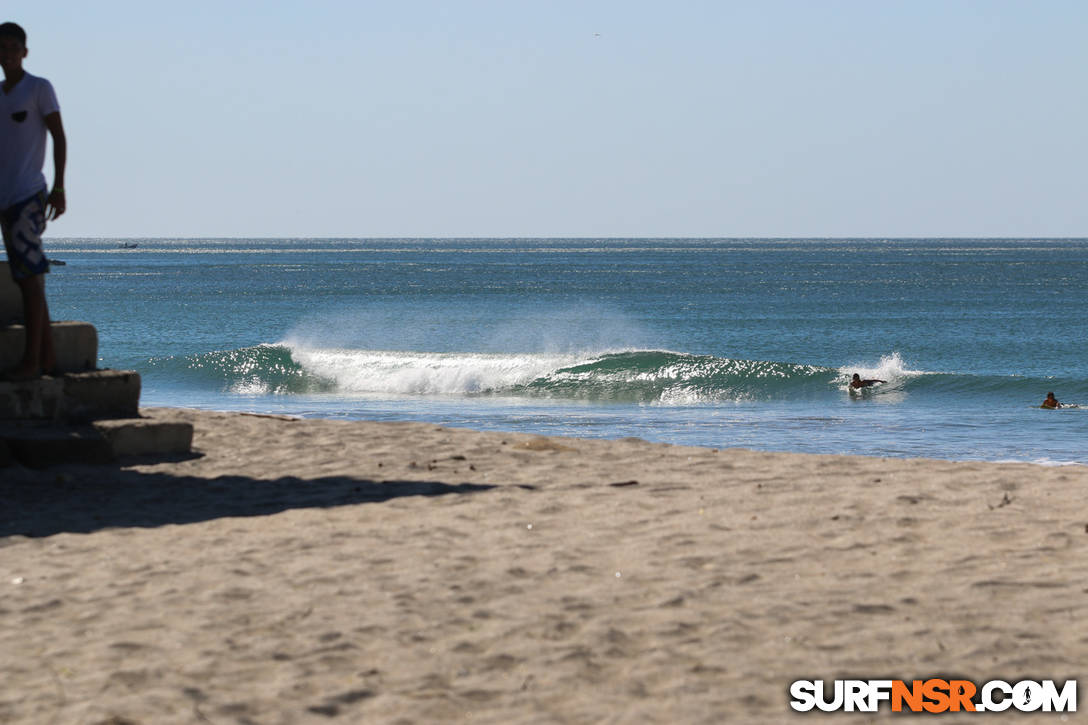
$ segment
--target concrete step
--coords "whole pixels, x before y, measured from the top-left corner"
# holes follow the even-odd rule
[[[105,464],[115,460],[108,441],[91,426],[64,427],[26,422],[16,427],[8,426],[0,427],[0,438],[8,450],[13,461],[31,468],[42,468],[55,465],[72,464]]]
[[[97,369],[98,339],[95,327],[89,323],[73,321],[54,321],[50,323],[57,359],[57,370],[63,373],[93,370]],[[25,327],[19,323],[0,327],[0,370],[5,370],[15,367],[22,359],[25,343]]]
[[[24,319],[21,292],[18,286],[11,277],[9,262],[5,261],[0,262],[0,326],[10,324],[23,323]],[[64,262],[55,262],[52,266],[61,265]],[[47,300],[48,298],[48,283],[47,285]]]
[[[72,422],[116,418],[133,418],[138,416],[141,381],[140,375],[134,371],[98,370],[89,372],[67,374],[60,376],[64,383],[64,401],[62,414],[64,419]]]
[[[193,435],[193,427],[191,423],[175,421],[160,421],[153,418],[143,418],[105,420],[95,421],[92,425],[109,443],[114,456],[145,456],[165,454],[182,454],[190,452]]]
[[[47,376],[34,380],[20,383],[0,382],[0,420],[41,420],[72,423],[103,419],[137,417],[141,382],[139,374],[133,371],[97,370],[83,373],[71,373],[53,377]]]
[[[107,464],[132,456],[146,457],[183,455],[190,452],[193,433],[192,424],[178,421],[162,421],[144,417],[140,418],[100,421],[85,425],[67,426],[41,421],[26,421],[0,423],[0,467],[17,463],[30,468],[40,468],[68,464]]]

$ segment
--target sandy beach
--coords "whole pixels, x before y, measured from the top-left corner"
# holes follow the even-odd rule
[[[796,679],[961,677],[968,680],[1079,679],[1088,671],[1088,468],[787,454],[477,432],[419,423],[338,422],[154,408],[149,415],[195,423],[194,456],[168,461],[126,461],[114,466],[0,469],[0,722],[9,723],[510,723],[767,723],[800,721],[789,707],[789,684]],[[844,722],[931,719],[885,713],[808,716]],[[1018,722],[1074,722],[1079,714],[1004,715]],[[963,714],[939,717],[940,722],[979,721]]]

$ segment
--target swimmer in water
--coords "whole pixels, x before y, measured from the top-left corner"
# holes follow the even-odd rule
[[[855,373],[849,385],[850,389],[859,389],[869,387],[878,383],[885,383],[888,381],[877,379],[861,379],[859,374]]]
[[[1050,409],[1062,408],[1062,404],[1057,400],[1053,392],[1048,392],[1046,398],[1043,402],[1040,407]]]

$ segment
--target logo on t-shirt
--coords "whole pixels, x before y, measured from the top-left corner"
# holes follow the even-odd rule
[[[22,123],[27,117],[27,110],[19,111],[12,114],[12,119],[18,123]]]

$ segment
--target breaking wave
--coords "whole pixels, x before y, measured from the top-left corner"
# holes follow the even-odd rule
[[[671,405],[801,399],[843,395],[852,373],[888,381],[866,393],[880,395],[968,393],[1005,396],[1034,396],[1040,391],[1057,388],[1084,397],[1088,394],[1084,381],[992,375],[967,375],[911,370],[896,353],[880,358],[878,363],[837,368],[799,363],[748,360],[656,350],[625,350],[589,355],[553,354],[440,353],[317,348],[279,344],[266,344],[239,349],[148,361],[154,371],[203,387],[210,386],[241,395],[334,393],[344,395],[402,396],[496,396]]]

